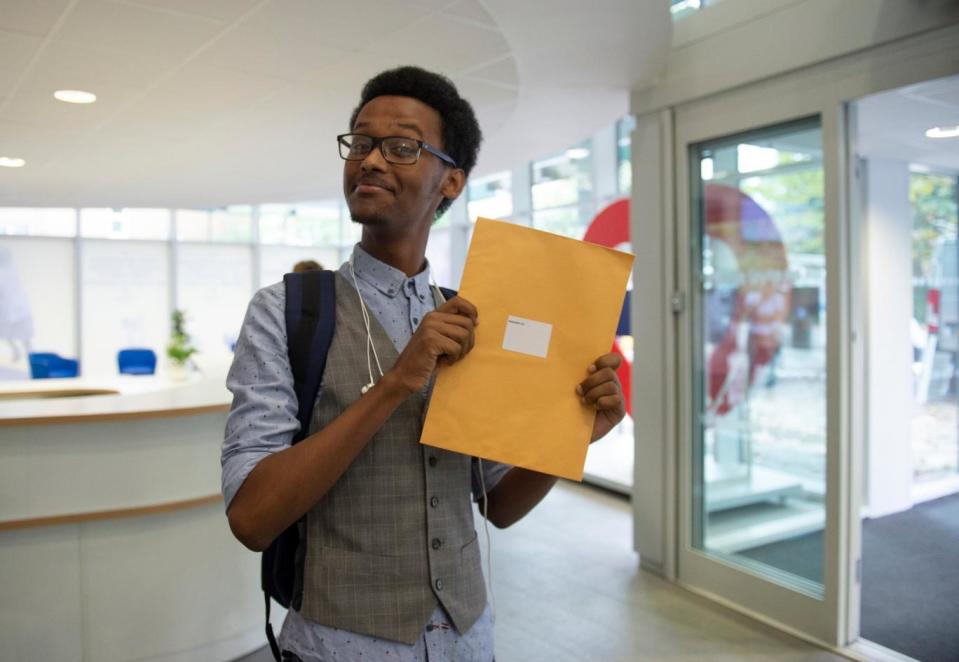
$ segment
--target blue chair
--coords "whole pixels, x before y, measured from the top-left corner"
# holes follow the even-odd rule
[[[155,374],[157,359],[155,352],[149,349],[135,348],[130,348],[119,351],[117,359],[120,374],[137,375],[151,375]]]
[[[79,373],[79,364],[78,360],[65,358],[53,353],[38,352],[29,354],[29,360],[32,379],[59,378],[68,378],[77,377]]]

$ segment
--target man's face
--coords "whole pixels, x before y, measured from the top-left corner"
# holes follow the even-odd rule
[[[399,165],[386,162],[378,146],[363,161],[344,161],[344,193],[353,220],[362,224],[400,230],[430,225],[437,207],[445,196],[456,197],[463,185],[450,180],[462,180],[462,171],[452,169],[439,159],[423,150],[416,164]],[[422,140],[442,150],[442,123],[439,112],[414,98],[395,96],[380,96],[369,101],[359,112],[351,131],[376,137],[403,136]]]

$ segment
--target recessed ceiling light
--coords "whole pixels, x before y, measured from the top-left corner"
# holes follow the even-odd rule
[[[90,92],[79,90],[59,90],[54,92],[54,97],[59,100],[70,103],[81,104],[89,104],[96,101],[96,95]]]
[[[5,157],[0,157],[0,167],[17,168],[25,166],[25,160],[21,158]]]
[[[925,133],[926,137],[933,138],[950,138],[959,137],[959,125],[953,126],[943,126],[930,128]]]

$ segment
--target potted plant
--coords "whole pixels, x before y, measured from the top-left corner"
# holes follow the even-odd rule
[[[186,313],[181,310],[173,310],[171,317],[171,333],[170,340],[167,346],[167,356],[169,360],[170,376],[175,379],[182,380],[187,378],[189,372],[190,358],[197,350],[191,343],[191,339],[185,328]]]

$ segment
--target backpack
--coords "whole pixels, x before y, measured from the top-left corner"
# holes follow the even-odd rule
[[[294,381],[294,390],[297,400],[297,417],[301,427],[290,443],[296,444],[307,436],[328,353],[334,333],[336,312],[335,299],[335,272],[327,270],[309,272],[289,273],[284,276],[285,296],[285,319],[287,334],[287,349]],[[271,598],[287,609],[293,604],[296,569],[296,555],[299,544],[298,521],[281,533],[261,555],[261,584],[265,600],[265,631],[272,653],[277,662],[281,660],[279,647],[270,622]],[[456,296],[456,292],[445,288],[439,288],[447,299]]]

